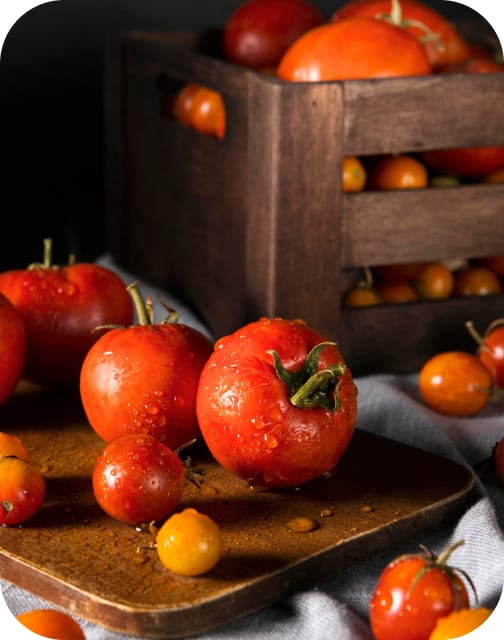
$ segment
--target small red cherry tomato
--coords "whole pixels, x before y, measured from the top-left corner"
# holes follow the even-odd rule
[[[447,351],[436,355],[429,359],[421,369],[418,380],[420,395],[427,406],[442,414],[460,417],[474,415],[484,408],[490,397],[492,386],[492,381],[490,373],[477,356],[463,352],[455,351]]]
[[[158,555],[164,566],[175,573],[186,576],[196,576],[206,573],[212,569],[219,560],[223,551],[223,543],[221,531],[216,523],[208,516],[199,512],[192,508],[186,508],[182,512],[171,515],[159,530],[156,536],[156,544]]]
[[[11,302],[6,296],[0,293],[0,405],[4,404],[14,390],[21,378],[25,366],[27,349],[27,343],[26,332],[23,318],[20,312]]]
[[[24,612],[17,615],[15,618],[31,631],[41,636],[58,640],[85,640],[85,635],[80,625],[69,615],[61,611],[53,609],[38,609]]]
[[[212,350],[211,342],[201,333],[192,327],[174,322],[154,324],[142,300],[138,297],[139,324],[108,331],[90,349],[82,366],[80,382],[80,393],[83,406],[90,425],[107,443],[125,435],[143,433],[153,435],[174,450],[200,436],[195,409],[197,387],[201,370]],[[130,291],[138,293],[134,285]]]
[[[262,318],[219,340],[201,374],[197,397],[197,413],[202,434],[211,453],[224,468],[253,485],[275,487],[293,487],[307,482],[334,468],[349,443],[353,433],[357,416],[356,388],[350,371],[337,347],[300,320]]]
[[[184,467],[177,454],[154,437],[147,435],[134,435],[122,437],[107,445],[96,461],[92,476],[93,492],[98,503],[107,514],[115,519],[128,524],[141,524],[161,520],[171,513],[179,504],[185,484]]]
[[[447,563],[449,556],[458,545],[454,545],[437,557],[427,550],[421,554],[410,554],[397,557],[386,566],[379,579],[370,602],[370,622],[375,640],[428,640],[439,618],[447,616],[453,611],[469,606],[469,598],[467,589],[456,568],[450,567]]]
[[[479,358],[491,374],[495,387],[504,389],[504,318],[495,321],[490,324],[483,336],[478,333],[470,321],[466,322],[466,327],[474,338],[478,345],[478,354]]]
[[[46,492],[46,483],[41,473],[34,465],[27,461],[13,456],[0,457],[0,525],[16,525],[24,522],[34,516],[39,510],[44,500]]]
[[[323,14],[316,6],[305,0],[247,0],[237,7],[229,16],[224,26],[222,44],[224,56],[230,62],[258,70],[276,67],[285,51],[301,34],[323,22]]]
[[[133,320],[133,306],[124,284],[117,274],[100,265],[87,263],[74,263],[62,268],[51,264],[51,243],[46,239],[44,262],[24,269],[7,271],[0,274],[0,290],[19,310],[24,320],[28,344],[26,366],[22,377],[43,386],[68,385],[78,382],[81,365],[88,350],[103,332],[96,331],[97,327],[105,325],[127,325]]]

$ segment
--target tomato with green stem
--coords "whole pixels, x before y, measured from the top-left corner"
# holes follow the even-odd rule
[[[452,612],[469,606],[469,593],[463,578],[474,588],[469,576],[464,572],[447,564],[451,554],[464,542],[459,542],[450,547],[437,556],[423,546],[423,553],[401,555],[391,561],[385,568],[380,576],[370,601],[369,613],[371,626],[375,640],[428,640],[439,618],[446,616]]]
[[[197,396],[197,415],[203,437],[212,455],[224,468],[253,485],[273,487],[292,487],[303,484],[333,469],[345,451],[352,437],[357,417],[357,391],[350,371],[336,345],[302,321],[279,318],[261,318],[220,339],[201,373]]]
[[[483,335],[478,332],[471,321],[466,321],[466,327],[478,345],[478,355],[480,360],[490,373],[492,377],[494,386],[500,389],[504,389],[504,317],[491,323],[488,327]]]
[[[124,284],[116,273],[98,264],[72,262],[65,266],[57,266],[52,263],[52,242],[47,238],[44,242],[44,258],[42,263],[35,263],[24,269],[6,271],[0,274],[0,290],[20,312],[25,324],[27,339],[27,357],[23,377],[42,386],[73,385],[78,382],[81,365],[88,350],[104,331],[96,330],[99,326],[111,324],[129,324],[133,318],[133,306]]]
[[[206,336],[190,326],[173,321],[173,312],[159,323],[155,323],[151,303],[144,301],[135,282],[127,288],[134,299],[138,317],[138,324],[108,330],[90,349],[82,365],[80,380],[80,394],[85,413],[92,428],[108,443],[125,435],[147,433],[159,439],[173,450],[200,436],[195,407],[197,387],[201,370],[212,350],[212,345]]]
[[[4,404],[11,395],[22,377],[26,361],[27,351],[27,340],[25,327],[23,318],[20,312],[4,294],[0,294],[0,405]]]

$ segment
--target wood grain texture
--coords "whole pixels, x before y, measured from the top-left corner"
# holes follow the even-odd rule
[[[211,572],[198,578],[179,577],[163,568],[152,545],[153,534],[112,520],[98,506],[93,497],[90,478],[96,458],[104,445],[86,422],[76,391],[46,391],[23,385],[1,410],[0,429],[22,437],[34,463],[42,469],[48,485],[46,501],[38,514],[22,526],[0,529],[0,576],[84,618],[111,629],[146,638],[180,638],[210,630],[270,604],[294,592],[335,578],[340,571],[371,557],[387,552],[413,538],[417,539],[459,517],[476,496],[474,478],[468,469],[432,454],[358,430],[335,472],[296,490],[252,491],[246,483],[227,474],[211,459],[201,444],[190,452],[193,464],[206,470],[201,490],[188,483],[180,508],[191,506],[211,516],[221,526],[224,542],[224,556]],[[311,533],[295,533],[285,526],[292,518],[302,516],[313,519],[319,527]]]

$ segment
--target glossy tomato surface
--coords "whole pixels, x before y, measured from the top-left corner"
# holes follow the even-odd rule
[[[101,334],[96,328],[105,325],[126,325],[131,323],[133,318],[133,305],[125,285],[116,273],[100,265],[89,263],[76,263],[65,267],[39,265],[29,269],[7,271],[0,274],[0,290],[16,307],[23,317],[27,336],[27,359],[23,377],[42,386],[70,385],[78,382],[81,365],[88,350]]]
[[[442,414],[460,417],[474,415],[483,409],[488,402],[492,383],[491,375],[487,368],[481,363],[478,357],[468,353],[456,351],[448,351],[437,354],[428,360],[421,368],[418,381],[420,394],[427,406]]]
[[[495,386],[500,389],[504,389],[504,320],[499,320],[489,326],[483,338],[479,348],[479,357],[481,361],[491,373]]]
[[[431,67],[424,48],[419,42],[405,30],[380,20],[357,17],[319,26],[304,34],[289,47],[279,64],[277,72],[278,77],[286,80],[306,82],[423,75],[431,73]]]
[[[286,50],[301,34],[323,22],[323,14],[315,5],[305,0],[248,0],[234,10],[224,25],[222,46],[224,57],[229,61],[250,68],[259,70],[269,68],[275,68]]]
[[[27,350],[27,340],[25,327],[23,318],[19,310],[11,303],[7,297],[0,293],[0,405],[2,405],[11,395],[21,378],[25,366]]]
[[[84,633],[80,625],[69,615],[61,611],[53,609],[37,609],[21,613],[16,616],[19,622],[20,622],[31,631],[41,636],[58,640],[86,640]]]
[[[402,155],[391,155],[380,158],[372,167],[368,172],[368,188],[376,190],[392,190],[425,188],[428,184],[428,173],[424,164],[413,156],[404,154]]]
[[[98,503],[106,513],[115,519],[128,524],[141,524],[161,520],[170,514],[179,504],[185,484],[185,475],[183,465],[175,452],[155,438],[148,435],[134,435],[123,437],[107,445],[97,459],[92,476],[93,492]]]
[[[325,342],[323,337],[302,321],[262,318],[219,340],[201,375],[197,398],[197,414],[203,436],[212,454],[224,468],[253,485],[276,487],[290,487],[305,483],[332,469],[343,454],[353,434],[357,415],[356,388],[351,374],[335,344],[321,345],[316,359],[310,361],[309,375],[306,367],[307,357],[314,348]],[[287,384],[278,374],[274,358],[275,353],[291,380]],[[313,374],[325,388],[313,386],[311,395],[303,396],[308,378],[314,383]],[[333,373],[332,367],[339,369],[339,373]]]
[[[398,557],[386,566],[380,577],[370,602],[370,622],[375,640],[428,640],[439,618],[443,617],[460,608],[469,606],[469,598],[466,586],[459,575],[429,560],[428,556],[420,554],[413,554]]]
[[[114,329],[103,335],[87,354],[82,367],[80,379],[80,394],[84,409],[91,426],[107,443],[127,434],[147,433],[157,438],[174,450],[200,435],[195,413],[196,391],[200,373],[212,350],[212,345],[206,337],[195,329],[183,324],[169,323],[154,325],[138,325],[120,329]]]
[[[393,3],[389,0],[355,0],[344,4],[330,17],[333,22],[357,16],[366,16],[364,17],[395,19],[398,26],[402,26],[413,36],[421,41],[426,50],[432,68],[436,70],[446,65],[458,63],[468,58],[470,54],[469,46],[457,31],[453,24],[440,13],[425,3],[409,0],[402,0],[398,3],[399,13],[393,13]],[[430,38],[425,38],[428,33],[432,34]]]
[[[474,296],[496,294],[502,292],[502,286],[498,277],[492,270],[482,266],[468,266],[455,272],[454,277],[454,294],[460,296]]]
[[[46,492],[46,482],[39,470],[29,462],[20,458],[6,456],[0,458],[0,525],[18,525],[33,517],[40,509],[44,500]]]

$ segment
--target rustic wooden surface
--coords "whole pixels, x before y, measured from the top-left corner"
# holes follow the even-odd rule
[[[195,464],[206,470],[201,491],[188,483],[181,507],[190,505],[212,516],[222,529],[225,549],[222,559],[210,573],[198,578],[178,577],[162,567],[151,545],[153,534],[114,521],[102,512],[93,499],[90,478],[95,459],[104,445],[87,424],[76,392],[46,391],[24,386],[3,406],[0,415],[0,429],[22,437],[34,461],[43,471],[49,485],[46,501],[40,512],[23,526],[0,529],[0,576],[81,616],[109,628],[142,637],[183,637],[209,630],[276,601],[290,593],[335,577],[338,571],[366,559],[387,552],[411,538],[418,537],[444,525],[460,515],[474,497],[474,478],[467,469],[440,457],[358,430],[335,473],[296,490],[254,492],[243,482],[222,471],[200,447],[191,452]],[[319,527],[311,533],[294,533],[285,526],[288,521],[301,515],[317,522]]]
[[[217,50],[218,34],[211,31],[126,34],[109,52],[110,66],[108,125],[110,131],[108,160],[110,241],[119,264],[188,302],[217,338],[262,315],[302,318],[337,342],[357,374],[369,374],[393,350],[401,353],[401,371],[417,370],[429,354],[418,349],[427,331],[433,344],[440,344],[437,326],[440,308],[420,303],[407,312],[416,312],[418,333],[412,333],[406,322],[391,332],[387,311],[367,309],[360,317],[341,308],[345,268],[415,261],[473,258],[504,253],[504,185],[466,185],[454,188],[342,194],[340,165],[345,154],[361,155],[504,143],[504,74],[464,74],[340,82],[288,83],[232,65],[205,54]],[[171,120],[161,109],[162,87],[179,87],[188,80],[203,83],[223,93],[227,112],[227,133],[222,142],[202,135]],[[477,298],[446,306],[442,321],[460,325],[467,319],[477,319],[486,326],[504,311],[504,294],[493,301]],[[374,347],[371,352],[359,326],[373,326]]]

